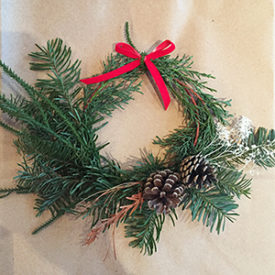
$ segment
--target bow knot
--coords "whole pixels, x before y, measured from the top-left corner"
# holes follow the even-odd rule
[[[141,55],[140,60],[140,66],[142,70],[146,70],[147,66],[146,68],[145,60],[147,53],[143,52],[141,52],[140,55]]]

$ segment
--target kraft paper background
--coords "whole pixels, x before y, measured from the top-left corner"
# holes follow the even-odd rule
[[[112,50],[114,43],[124,41],[123,29],[125,21],[129,20],[133,41],[140,50],[149,50],[155,42],[169,39],[176,44],[175,54],[183,55],[184,53],[194,56],[195,69],[215,75],[217,79],[209,84],[220,92],[217,96],[232,98],[231,112],[249,117],[253,120],[254,125],[274,128],[273,53],[273,0],[131,0],[81,0],[75,1],[57,0],[1,0],[1,58],[25,79],[32,83],[39,76],[28,70],[28,52],[35,50],[34,43],[45,44],[48,39],[60,37],[72,47],[74,57],[82,59],[82,78],[101,71],[102,67],[101,63]],[[189,212],[179,213],[179,220],[174,228],[169,222],[165,225],[158,248],[158,253],[151,257],[140,255],[138,249],[128,248],[129,239],[124,239],[122,225],[116,232],[117,261],[114,259],[110,243],[110,237],[107,233],[89,247],[83,247],[82,243],[87,227],[86,223],[67,215],[36,236],[31,236],[31,231],[43,221],[47,219],[47,215],[36,219],[33,207],[35,197],[30,195],[17,196],[13,195],[0,201],[0,275],[30,275],[41,274],[73,275],[92,274],[143,274],[173,275],[209,274],[222,275],[275,274],[275,170],[258,169],[254,174],[251,200],[244,199],[239,202],[239,210],[240,216],[234,224],[227,224],[226,231],[219,236],[212,233],[200,223],[191,222]],[[144,77],[143,88],[144,95],[136,95],[135,100],[128,105],[125,111],[116,111],[108,126],[102,130],[101,139],[110,141],[111,145],[105,150],[115,158],[125,163],[130,157],[138,157],[140,148],[159,152],[151,143],[155,135],[163,136],[167,134],[181,123],[181,117],[174,100],[166,113],[148,79]],[[12,143],[12,135],[1,129],[0,136],[0,187],[14,186],[13,178],[16,174],[17,164],[20,160]],[[2,91],[8,93],[14,89],[14,83],[9,83],[7,76],[2,75]]]

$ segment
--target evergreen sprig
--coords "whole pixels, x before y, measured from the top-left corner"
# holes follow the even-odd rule
[[[242,158],[247,158],[254,161],[256,165],[266,168],[269,167],[274,167],[275,165],[275,153],[274,155],[275,147],[275,131],[272,129],[268,131],[268,130],[262,127],[259,127],[256,131],[252,132],[248,138],[247,142],[244,145],[245,149],[245,153],[242,156]]]
[[[221,230],[224,230],[226,219],[233,223],[235,216],[239,215],[233,211],[239,206],[234,202],[233,197],[228,195],[220,191],[219,189],[213,188],[209,190],[197,190],[192,188],[186,191],[183,201],[183,209],[190,208],[192,216],[192,220],[202,220],[203,224],[210,228],[211,232],[214,228],[219,234]]]
[[[72,63],[71,60],[71,48],[64,45],[63,47],[63,41],[60,39],[55,39],[47,42],[47,47],[42,47],[37,44],[35,45],[39,50],[28,55],[33,58],[33,62],[30,63],[30,69],[36,71],[45,71],[51,73],[47,73],[48,79],[38,79],[35,86],[44,90],[47,90],[53,93],[57,93],[61,92],[64,96],[73,87],[78,83],[79,79],[80,71],[79,67],[80,67],[81,62],[78,60]],[[71,95],[67,94],[68,98]]]
[[[230,170],[222,168],[221,168],[219,172],[218,171],[217,181],[215,184],[218,189],[223,193],[228,194],[226,195],[236,196],[239,200],[242,195],[248,197],[246,198],[250,198],[250,191],[251,179],[247,179],[245,175],[244,176],[242,171],[234,170]]]
[[[130,241],[129,245],[133,247],[137,247],[145,254],[151,255],[157,251],[157,243],[160,239],[160,235],[165,219],[165,214],[158,215],[153,211],[147,208],[143,208],[141,213],[138,213],[132,217],[129,218],[126,222],[125,231],[127,236],[125,237],[134,238],[134,240]]]

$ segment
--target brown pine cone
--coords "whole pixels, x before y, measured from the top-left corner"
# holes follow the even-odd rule
[[[169,213],[171,208],[177,207],[181,200],[184,192],[184,187],[180,180],[180,175],[168,169],[164,169],[166,170],[156,172],[151,174],[147,179],[145,185],[144,183],[143,198],[144,200],[148,200],[148,205],[151,210],[155,209],[157,213],[165,213],[165,214]]]

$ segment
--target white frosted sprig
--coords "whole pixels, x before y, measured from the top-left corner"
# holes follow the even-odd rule
[[[212,144],[214,143],[218,145],[216,149],[212,151],[205,155],[211,162],[215,166],[221,167],[220,160],[225,158],[227,162],[232,162],[234,163],[237,159],[241,159],[243,163],[242,165],[237,165],[239,169],[244,169],[249,168],[249,170],[253,170],[256,166],[253,164],[256,159],[263,158],[267,160],[275,158],[275,154],[274,150],[275,144],[275,140],[271,141],[266,144],[260,144],[258,145],[254,144],[250,146],[246,146],[243,144],[234,144],[229,145],[223,141],[221,141],[219,135],[210,143]]]
[[[224,142],[225,144],[230,145],[234,143],[238,143],[239,144],[243,142],[248,139],[249,135],[253,132],[254,128],[253,124],[252,126],[252,121],[246,117],[242,116],[238,117],[236,117],[232,119],[229,125],[227,126],[222,125],[221,123],[217,121],[216,125],[217,129],[217,133],[220,140]]]
[[[227,127],[226,127],[219,122],[216,125],[217,128],[218,138],[222,141],[228,145],[230,145],[231,144],[230,139],[230,132]]]
[[[248,118],[244,116],[241,116],[232,120],[231,126],[232,138],[236,140],[241,142],[247,139],[251,133],[254,129],[254,127],[251,120]]]

